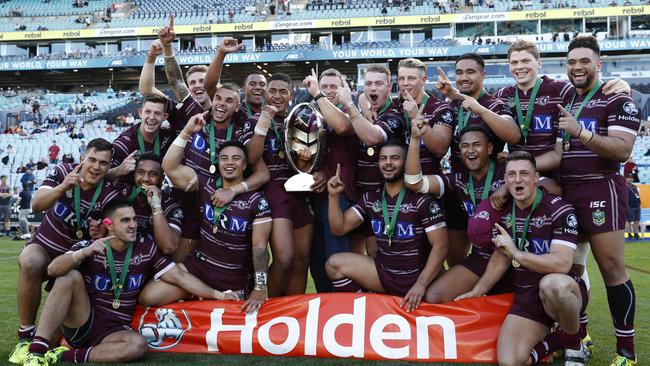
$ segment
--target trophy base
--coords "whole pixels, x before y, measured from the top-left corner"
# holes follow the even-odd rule
[[[293,176],[286,181],[284,185],[286,192],[307,192],[311,191],[310,187],[315,183],[314,179],[312,175],[307,173],[299,173]]]

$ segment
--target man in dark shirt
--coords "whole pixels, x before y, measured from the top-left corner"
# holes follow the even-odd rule
[[[628,201],[627,222],[628,229],[626,230],[628,239],[640,239],[640,221],[641,203],[639,191],[634,182],[634,173],[629,173],[626,178],[627,182]]]
[[[23,188],[19,195],[18,199],[16,203],[19,209],[18,217],[21,230],[24,238],[30,233],[29,226],[28,216],[31,211],[31,203],[32,195],[30,191],[29,186],[23,184]]]
[[[20,180],[22,185],[27,185],[29,190],[29,191],[33,192],[34,190],[35,182],[36,180],[31,167],[29,167],[23,175]]]
[[[0,178],[0,216],[4,223],[5,235],[8,236],[10,235],[10,224],[11,208],[10,201],[13,196],[13,192],[12,188],[7,184],[7,175],[2,175]]]

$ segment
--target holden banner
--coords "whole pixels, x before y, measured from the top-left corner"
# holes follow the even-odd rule
[[[355,358],[377,360],[402,360],[432,362],[495,363],[497,340],[500,327],[512,303],[512,294],[482,297],[443,304],[421,304],[417,310],[409,312],[400,307],[401,298],[387,295],[352,293],[306,295],[269,299],[258,313],[247,314],[240,312],[241,302],[217,301],[192,301],[147,308],[138,305],[133,317],[133,327],[147,339],[149,350],[165,352],[195,353],[242,354],[266,356],[309,356],[323,358]]]

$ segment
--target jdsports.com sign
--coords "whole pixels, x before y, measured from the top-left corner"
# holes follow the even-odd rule
[[[511,305],[512,296],[508,294],[467,300],[441,305],[422,304],[417,311],[409,313],[399,307],[401,298],[383,295],[338,293],[333,294],[295,296],[268,300],[259,313],[245,315],[239,311],[241,303],[220,301],[197,301],[172,304],[159,308],[138,307],[133,318],[133,327],[146,337],[151,350],[166,352],[304,356],[371,359],[380,360],[404,360],[434,362],[440,361],[483,363],[496,362],[496,346],[499,329]]]

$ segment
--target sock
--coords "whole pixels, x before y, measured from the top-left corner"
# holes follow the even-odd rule
[[[586,313],[583,311],[580,315],[580,325],[579,334],[581,339],[582,339],[587,336],[588,317]]]
[[[617,341],[617,353],[631,359],[635,358],[634,339],[635,293],[631,280],[620,285],[614,286],[606,286],[608,301],[611,314],[615,329],[615,334]]]
[[[541,341],[534,347],[530,354],[530,357],[533,365],[538,363],[547,356],[558,350],[563,348],[563,344],[560,338],[556,332],[550,333]]]
[[[85,348],[71,349],[63,353],[62,356],[61,361],[65,362],[82,363],[88,362],[89,355],[93,347]]]
[[[581,349],[581,342],[580,331],[574,334],[570,334],[566,333],[562,328],[558,328],[557,333],[564,346],[564,348],[577,350]]]
[[[28,340],[32,340],[35,334],[35,329],[36,331],[35,325],[24,326],[20,325],[17,333],[19,341]]]
[[[357,283],[353,281],[348,278],[345,278],[333,281],[332,280],[333,287],[334,285],[335,292],[359,292],[363,289]]]
[[[35,336],[30,346],[29,347],[29,353],[34,353],[44,355],[48,350],[50,346],[50,341],[42,337],[36,336]]]

